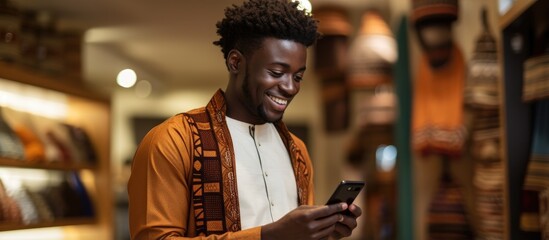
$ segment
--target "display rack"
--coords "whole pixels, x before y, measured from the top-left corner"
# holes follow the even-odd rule
[[[6,231],[52,227],[57,227],[66,232],[68,231],[72,234],[61,239],[90,239],[90,236],[95,236],[91,239],[113,239],[113,208],[110,167],[110,149],[111,105],[109,98],[98,94],[83,85],[81,79],[75,79],[41,73],[33,69],[12,63],[0,62],[0,78],[9,81],[26,86],[31,86],[48,91],[57,92],[66,96],[67,110],[66,117],[61,121],[80,127],[85,130],[93,144],[96,156],[96,162],[82,162],[76,161],[72,163],[60,162],[47,162],[35,163],[28,161],[5,158],[0,158],[0,168],[33,169],[54,172],[77,172],[82,177],[82,181],[91,199],[94,211],[93,217],[71,217],[56,219],[50,222],[42,222],[28,225],[0,222],[0,238]]]
[[[533,42],[532,35],[532,27],[535,22],[532,16],[532,10],[543,1],[529,0],[516,0],[507,12],[500,16],[499,25],[503,40],[501,45],[502,83],[500,87],[502,108],[501,113],[501,154],[506,175],[504,189],[505,219],[506,239],[540,239],[539,234],[524,232],[520,230],[521,194],[531,148],[532,120],[532,104],[523,101],[523,62],[531,54]],[[517,46],[521,46],[521,50],[516,50]]]

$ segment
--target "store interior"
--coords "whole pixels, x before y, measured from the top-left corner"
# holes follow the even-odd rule
[[[310,0],[313,15],[319,19],[319,29],[325,36],[308,50],[307,71],[299,93],[285,113],[283,122],[307,144],[314,166],[315,203],[322,206],[341,180],[365,180],[366,187],[355,201],[364,213],[350,239],[480,239],[549,239],[549,164],[549,123],[549,61],[549,0]],[[134,152],[142,137],[155,125],[173,115],[205,105],[216,90],[225,88],[228,77],[221,51],[211,43],[217,39],[215,25],[223,16],[223,9],[242,0],[178,1],[123,1],[0,0],[0,168],[0,239],[102,239],[129,240],[126,186]],[[124,69],[132,69],[136,77],[129,83],[120,81]]]

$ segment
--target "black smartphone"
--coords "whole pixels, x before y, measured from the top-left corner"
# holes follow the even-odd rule
[[[364,187],[366,182],[362,181],[354,181],[342,180],[339,184],[329,199],[326,204],[327,205],[343,202],[345,202],[349,205],[351,205],[355,199]],[[344,210],[344,214],[350,215],[351,214],[349,210]]]

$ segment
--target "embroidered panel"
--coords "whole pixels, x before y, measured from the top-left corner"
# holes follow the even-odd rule
[[[194,144],[192,182],[192,202],[194,209],[194,213],[197,235],[221,234],[227,231],[224,221],[225,210],[223,203],[223,188],[221,172],[221,163],[220,156],[213,133],[209,126],[199,121],[209,121],[205,113],[191,113],[185,114],[185,118],[191,128]]]

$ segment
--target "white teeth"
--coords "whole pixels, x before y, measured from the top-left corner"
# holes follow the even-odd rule
[[[285,105],[287,104],[287,100],[282,99],[274,97],[275,96],[271,96],[269,95],[270,98],[275,102],[281,105]]]

